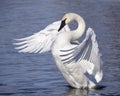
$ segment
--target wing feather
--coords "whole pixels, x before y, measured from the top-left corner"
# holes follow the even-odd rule
[[[24,38],[16,39],[15,38],[16,42],[16,43],[13,44],[16,45],[15,49],[20,50],[17,52],[21,52],[26,53],[26,52],[31,53],[41,53],[45,52],[50,51],[53,44],[58,34],[59,34],[58,29],[60,25],[61,21],[57,21],[49,25],[44,29],[39,32],[36,33],[30,36]],[[68,31],[69,29],[68,25],[67,27],[66,25],[61,31],[65,30],[63,31]]]
[[[80,62],[80,64],[82,64],[84,70],[86,70],[85,72],[89,73],[89,74],[94,76],[97,82],[101,81],[102,77],[102,66],[101,53],[99,51],[98,44],[96,38],[96,36],[92,28],[88,28],[88,30],[87,30],[85,39],[78,45],[74,48],[66,50],[62,50],[61,52],[62,52],[61,58],[65,58],[61,60],[63,61],[62,62],[65,64],[67,64],[73,62]]]

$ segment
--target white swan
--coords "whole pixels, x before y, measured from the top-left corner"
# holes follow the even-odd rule
[[[25,52],[34,53],[41,53],[49,51],[51,51],[55,60],[57,66],[63,76],[70,85],[71,86],[75,88],[93,88],[97,83],[101,81],[102,77],[102,62],[100,58],[100,55],[97,42],[96,40],[96,36],[92,28],[88,28],[87,33],[86,31],[86,36],[82,42],[80,43],[76,40],[78,39],[82,36],[85,31],[85,27],[86,27],[85,23],[82,17],[74,13],[68,13],[64,15],[62,19],[62,22],[60,21],[55,22],[49,25],[44,29],[37,33],[36,33],[33,35],[25,38],[17,39],[17,43],[13,43],[18,47],[15,48],[19,50],[19,52],[22,52],[27,53]],[[78,23],[78,28],[75,30],[70,30],[68,26],[69,23],[74,20]]]

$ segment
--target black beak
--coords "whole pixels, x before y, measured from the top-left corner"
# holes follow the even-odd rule
[[[60,29],[59,27],[58,32],[66,25],[65,23],[66,19],[65,19],[61,22]]]

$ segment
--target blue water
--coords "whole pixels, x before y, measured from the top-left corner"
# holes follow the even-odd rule
[[[0,96],[120,96],[120,0],[0,0],[0,57]],[[93,89],[89,90],[85,90],[75,89],[70,88],[67,83],[63,78],[61,74],[58,70],[56,66],[52,57],[51,53],[39,54],[28,54],[18,53],[14,48],[13,43],[15,38],[20,38],[28,36],[42,29],[49,24],[57,20],[61,19],[64,13],[68,12],[72,12],[80,14],[85,20],[88,27],[92,27],[95,31],[101,52],[103,54],[102,58],[104,63],[103,69],[104,73],[103,81],[99,84],[106,86],[104,89],[98,90]]]

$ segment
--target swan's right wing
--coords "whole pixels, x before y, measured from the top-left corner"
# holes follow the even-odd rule
[[[16,47],[15,49],[19,50],[19,52],[27,53],[25,52],[32,53],[41,53],[45,52],[50,51],[53,44],[57,37],[60,32],[58,32],[58,28],[60,27],[61,21],[57,21],[49,25],[44,29],[39,32],[27,37],[19,39],[16,39],[17,42],[13,44],[17,46]],[[70,29],[68,28],[70,27],[66,26],[60,31],[67,31]]]
[[[96,38],[96,36],[94,32],[91,28],[89,28],[86,33],[86,37],[85,38],[80,44],[73,48],[68,50],[61,50],[62,53],[61,58],[63,58],[62,61],[64,64],[75,63],[73,64],[80,63],[82,67],[85,71],[86,72],[89,74],[94,76],[97,82],[101,81],[102,77],[102,62],[100,56],[101,58],[101,55],[99,51],[98,44]]]

